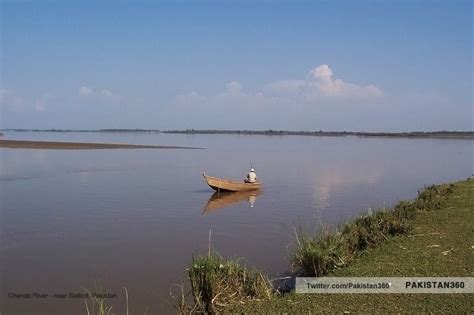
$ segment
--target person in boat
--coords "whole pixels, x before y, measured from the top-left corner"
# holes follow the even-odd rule
[[[247,178],[243,181],[246,183],[255,183],[257,180],[257,176],[255,172],[254,168],[251,168],[249,173],[247,174]]]

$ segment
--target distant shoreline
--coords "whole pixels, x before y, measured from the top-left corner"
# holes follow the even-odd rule
[[[343,137],[347,136],[366,137],[383,137],[406,138],[435,138],[458,139],[474,139],[474,132],[452,131],[419,132],[405,132],[401,133],[379,132],[362,132],[340,131],[295,131],[273,130],[263,130],[259,131],[247,130],[192,130],[163,131],[163,133],[178,134],[226,134],[249,135],[285,136],[300,136]]]
[[[203,149],[201,148],[191,147],[169,146],[145,145],[121,144],[97,143],[68,142],[35,141],[15,140],[6,140],[0,139],[0,148],[34,149],[50,149],[73,150],[100,149]]]
[[[403,138],[426,138],[449,139],[474,139],[474,131],[436,131],[390,132],[365,132],[343,131],[299,131],[277,130],[207,130],[200,129],[172,130],[144,129],[108,129],[86,130],[54,129],[4,129],[1,131],[30,132],[139,132],[154,133],[177,134],[197,134],[216,135],[223,134],[246,135],[286,136],[317,136],[328,137],[326,136],[337,137],[351,136],[362,137],[380,137]]]

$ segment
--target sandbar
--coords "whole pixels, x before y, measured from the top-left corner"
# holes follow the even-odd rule
[[[7,148],[30,149],[46,149],[69,150],[103,149],[204,149],[202,148],[195,147],[175,146],[151,145],[125,144],[97,143],[79,142],[67,142],[45,141],[10,140],[0,139],[0,148]]]

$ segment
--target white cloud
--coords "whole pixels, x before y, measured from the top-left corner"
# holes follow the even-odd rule
[[[22,112],[27,111],[32,109],[38,112],[41,112],[46,110],[48,103],[53,97],[51,94],[47,93],[42,94],[40,97],[24,97],[20,95],[14,91],[9,89],[0,89],[0,105],[10,111],[17,112]]]
[[[232,95],[236,95],[241,93],[242,91],[242,86],[239,82],[235,81],[232,81],[226,84],[226,92]]]
[[[79,89],[79,95],[85,96],[93,94],[93,92],[94,92],[92,88],[85,86],[81,86]]]
[[[113,94],[110,90],[104,89],[105,90],[101,90],[100,93],[103,96],[108,97],[112,97],[113,95]]]
[[[327,64],[324,64],[317,67],[310,71],[310,73],[315,80],[327,81],[331,81],[332,79],[333,73],[332,71]]]
[[[110,102],[114,103],[119,102],[123,99],[120,95],[116,94],[111,91],[107,89],[97,89],[92,87],[86,86],[82,86],[78,88],[78,92],[79,96],[86,98],[89,98],[94,100]]]
[[[306,86],[307,82],[303,80],[281,80],[266,84],[263,88],[263,92],[268,95],[273,95],[283,97],[290,97],[294,96],[299,95],[303,92]]]
[[[174,101],[173,102],[174,107],[181,108],[186,108],[190,105],[200,104],[201,105],[207,102],[207,98],[206,97],[201,95],[194,91],[193,92],[185,94],[181,94],[175,97]]]
[[[344,82],[343,80],[334,78],[333,73],[328,65],[324,64],[311,70],[307,80],[283,80],[270,83],[265,86],[264,90],[271,94],[289,97],[297,100],[309,102],[315,102],[319,100],[323,100],[327,102],[333,100],[340,100],[351,101],[365,99],[371,99],[383,97],[383,91],[374,85],[360,85]]]
[[[373,85],[360,85],[346,82],[340,79],[335,78],[331,69],[326,63],[311,70],[306,79],[292,80],[281,80],[268,83],[254,93],[246,92],[238,81],[232,81],[226,84],[225,88],[222,92],[212,95],[205,96],[196,92],[180,95],[175,98],[172,105],[179,108],[205,108],[212,109],[225,107],[230,108],[236,107],[249,109],[275,107],[284,107],[293,106],[295,109],[302,110],[322,105],[341,104],[360,104],[360,101],[369,102],[375,100],[380,100],[384,95],[381,89]]]
[[[9,89],[0,89],[0,105],[5,106],[10,106],[14,107],[23,105],[23,99],[13,91]]]
[[[190,93],[178,95],[174,99],[171,104],[172,108],[186,110],[195,109],[206,110],[210,110],[221,113],[224,108],[228,110],[228,114],[236,113],[243,110],[248,111],[252,111],[261,107],[269,102],[270,98],[262,94],[262,92],[253,93],[249,93],[245,91],[240,83],[236,81],[232,81],[225,84],[225,89],[219,93],[212,95],[203,95],[194,91]]]
[[[5,109],[16,112],[21,112],[25,110],[26,101],[19,95],[14,91],[10,89],[7,89],[3,88],[5,89],[0,89],[0,108]]]

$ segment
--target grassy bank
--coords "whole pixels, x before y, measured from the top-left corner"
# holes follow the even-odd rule
[[[368,247],[347,267],[330,271],[329,276],[404,276],[474,276],[474,229],[472,223],[474,208],[474,180],[459,182],[450,186],[451,190],[440,191],[441,194],[429,197],[422,194],[413,203],[423,207],[417,208],[413,218],[409,219],[410,233],[389,237],[378,246]],[[448,294],[399,294],[395,295],[371,294],[325,294],[296,294],[292,293],[264,302],[255,303],[251,301],[242,306],[234,308],[235,311],[250,312],[289,312],[293,313],[330,312],[379,312],[470,313],[474,311],[472,295]]]
[[[323,275],[340,276],[474,276],[474,254],[474,230],[472,226],[472,220],[474,205],[474,180],[447,185],[432,186],[425,189],[414,201],[402,202],[392,209],[387,209],[370,216],[362,216],[332,232],[316,236],[298,235],[298,246],[291,258],[295,273],[305,276]],[[290,293],[282,295],[272,294],[263,299],[241,297],[221,306],[214,304],[214,310],[251,313],[286,312],[296,313],[329,312],[398,312],[415,311],[439,313],[444,312],[470,313],[474,310],[472,295],[424,294],[409,295],[355,294],[299,294]],[[212,295],[205,301],[200,295],[194,296],[196,304],[213,304]],[[214,297],[221,292],[216,290]],[[191,282],[195,281],[190,273]],[[196,292],[203,291],[198,287]]]

